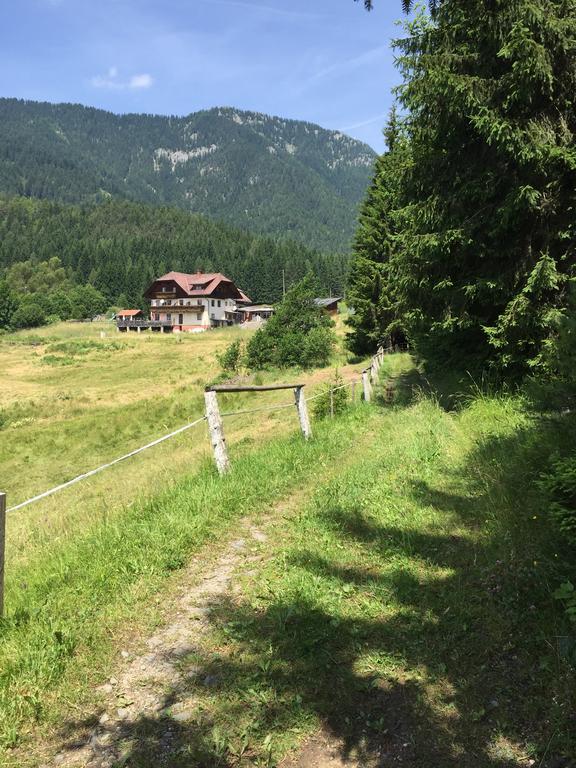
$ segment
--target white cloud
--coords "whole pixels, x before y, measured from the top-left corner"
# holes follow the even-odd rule
[[[128,87],[134,89],[145,89],[151,87],[154,81],[150,74],[145,73],[143,74],[133,75],[130,79]]]
[[[97,75],[91,78],[91,83],[93,87],[113,90],[137,90],[150,88],[154,82],[153,77],[147,73],[135,74],[126,79],[119,78],[119,72],[117,66],[111,66],[105,75]]]
[[[315,72],[310,78],[310,82],[316,81],[327,77],[331,77],[341,75],[372,63],[385,55],[389,51],[389,46],[385,45],[381,45],[364,52],[361,54],[342,61],[338,61]]]

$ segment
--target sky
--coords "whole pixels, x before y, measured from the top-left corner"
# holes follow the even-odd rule
[[[361,2],[350,0],[16,0],[4,0],[0,33],[0,95],[41,101],[82,103],[118,113],[133,112],[182,115],[216,106],[229,106],[314,122],[326,128],[340,130],[369,144],[378,151],[383,150],[382,128],[393,99],[391,89],[399,82],[390,41],[402,34],[396,23],[401,16],[401,0],[375,0],[376,9],[366,13]]]

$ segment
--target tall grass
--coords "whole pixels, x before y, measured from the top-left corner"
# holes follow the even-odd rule
[[[113,459],[201,416],[204,410],[203,388],[217,373],[216,353],[232,340],[250,333],[231,328],[193,336],[117,334],[109,323],[66,323],[39,330],[38,334],[20,333],[5,335],[0,341],[0,365],[9,373],[0,391],[0,488],[7,493],[9,507]],[[8,560],[17,566],[51,556],[52,542],[84,534],[103,519],[111,523],[127,504],[140,503],[143,498],[199,467],[210,451],[206,428],[202,425],[126,463],[8,517]],[[226,432],[229,443],[265,440],[272,435],[291,431],[296,425],[295,412],[288,410],[260,415],[258,419],[243,417],[226,419]],[[250,396],[230,395],[221,398],[223,410],[233,410],[253,404]],[[261,395],[262,405],[289,400],[290,392]],[[295,372],[266,372],[261,380],[290,380]],[[68,365],[44,365],[47,356],[72,363]],[[331,374],[328,370],[307,375],[307,381]]]
[[[136,722],[127,754],[137,765],[152,768],[161,757],[157,744],[168,723],[175,738],[172,767],[229,765],[245,754],[244,765],[274,765],[298,739],[321,728],[323,744],[362,765],[406,764],[419,768],[517,768],[532,764],[565,764],[576,748],[571,721],[574,670],[558,637],[570,632],[553,594],[559,576],[569,565],[547,520],[541,518],[543,500],[534,476],[554,445],[573,441],[573,424],[534,422],[521,397],[482,395],[452,412],[422,392],[407,405],[403,395],[366,419],[325,423],[323,429],[354,429],[353,454],[345,443],[338,473],[315,479],[315,490],[269,530],[269,543],[263,568],[243,580],[241,597],[222,599],[212,615],[213,631],[181,666],[186,685],[177,694],[195,702],[198,714],[193,726],[184,727],[169,715],[164,723]],[[219,681],[213,689],[198,682],[205,673]],[[187,678],[188,665],[200,673]],[[167,703],[173,701],[173,691],[165,691]]]
[[[239,516],[264,512],[279,498],[325,471],[325,467],[353,443],[355,426],[363,423],[368,416],[356,410],[341,423],[306,444],[297,436],[276,440],[252,452],[233,456],[234,471],[222,480],[208,462],[200,470],[149,501],[128,507],[111,521],[100,520],[84,534],[78,530],[73,538],[54,542],[48,559],[45,554],[17,568],[8,562],[6,599],[7,615],[0,626],[0,739],[5,746],[15,745],[34,721],[57,716],[46,708],[49,689],[59,684],[66,670],[80,659],[84,670],[88,659],[101,658],[112,646],[110,637],[118,623],[131,617],[136,606],[157,590],[170,572],[180,568],[199,547],[220,537]]]

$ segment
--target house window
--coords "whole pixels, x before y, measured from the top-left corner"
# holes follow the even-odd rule
[[[215,301],[213,298],[211,301],[211,306],[214,307],[215,305]]]
[[[222,301],[218,300],[218,307],[221,307],[221,302]]]
[[[179,300],[179,305],[182,306],[184,305],[184,300],[182,299]]]

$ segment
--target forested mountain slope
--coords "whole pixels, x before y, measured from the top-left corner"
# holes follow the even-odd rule
[[[138,114],[119,115],[75,104],[54,104],[0,98],[0,192],[77,203],[94,202],[110,197],[175,206],[262,233],[293,237],[324,250],[347,250],[354,230],[358,205],[368,184],[376,154],[370,147],[338,132],[325,130],[312,124],[228,108],[216,108],[179,118]]]
[[[344,255],[325,255],[296,242],[252,234],[175,208],[112,200],[97,205],[79,206],[21,198],[0,198],[0,277],[15,263],[29,261],[37,264],[58,256],[74,284],[93,284],[110,303],[125,302],[141,306],[143,289],[157,276],[169,270],[194,271],[222,271],[237,282],[254,301],[274,301],[282,296],[282,270],[288,287],[312,270],[324,293],[339,293],[343,292],[348,260]]]

